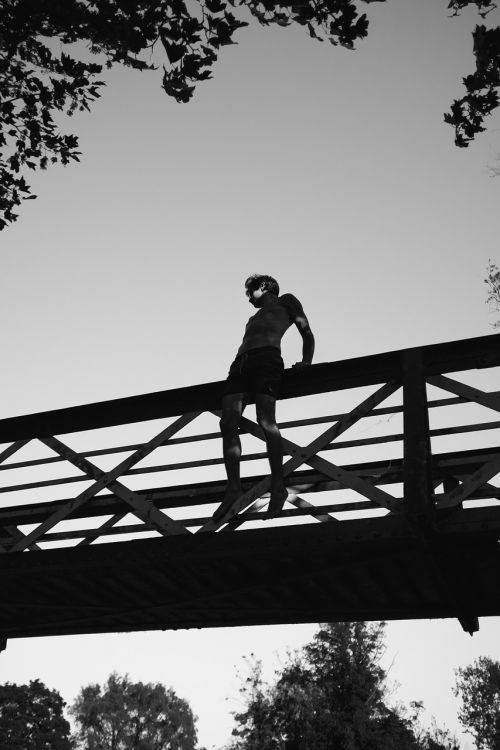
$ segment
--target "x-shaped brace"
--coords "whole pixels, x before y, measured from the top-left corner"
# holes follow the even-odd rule
[[[304,448],[282,437],[284,449],[292,456],[283,466],[283,474],[285,478],[305,462],[327,476],[375,501],[379,505],[393,511],[399,510],[399,502],[389,494],[317,455],[324,448],[362,418],[368,416],[372,410],[396,391],[401,386],[396,381],[390,381],[348,413]],[[270,489],[271,477],[265,477],[238,498],[222,520],[217,522],[211,519],[201,527],[200,532],[214,531],[227,522]],[[263,440],[264,434],[256,424],[243,417],[242,424],[247,431]],[[214,412],[219,416],[220,412]]]
[[[291,504],[298,508],[311,510],[310,514],[317,520],[321,522],[331,522],[338,523],[337,519],[327,513],[324,512],[319,508],[295,493],[288,493],[287,503]],[[262,497],[257,500],[247,508],[245,514],[253,512],[257,512],[267,505],[268,501],[267,497]],[[241,516],[235,516],[222,530],[222,532],[230,531],[234,530],[245,522],[246,518]]]
[[[41,442],[78,468],[95,481],[92,485],[56,511],[30,533],[14,543],[9,552],[22,551],[41,538],[44,534],[102,490],[108,488],[131,507],[131,511],[151,529],[158,531],[163,535],[191,533],[182,523],[170,518],[140,495],[121,484],[117,478],[160,446],[166,443],[172,436],[197,417],[202,412],[198,411],[186,414],[180,417],[109,472],[104,472],[84,457],[54,437],[39,438]]]
[[[14,442],[0,453],[0,464],[29,443],[31,439],[22,439]],[[14,541],[25,538],[25,536],[16,526],[5,526],[5,531],[13,537]],[[28,546],[32,550],[38,550],[40,549],[38,545],[33,543]],[[0,545],[0,553],[4,553],[8,551],[3,545]]]
[[[435,506],[439,509],[448,508],[458,506],[476,490],[487,482],[500,471],[500,454],[486,463],[463,481],[460,485],[444,495]],[[426,379],[430,384],[493,410],[500,412],[500,397],[496,394],[490,394],[445,376],[430,376]]]

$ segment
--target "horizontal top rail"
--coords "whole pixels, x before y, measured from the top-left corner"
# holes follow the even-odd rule
[[[305,369],[285,371],[281,396],[284,399],[377,384],[401,376],[403,356],[410,351],[421,351],[424,373],[428,376],[500,365],[500,333],[486,336],[383,353],[333,362],[315,364]],[[0,444],[33,438],[101,428],[173,416],[193,410],[219,409],[224,380],[168,390],[9,418],[0,420]]]

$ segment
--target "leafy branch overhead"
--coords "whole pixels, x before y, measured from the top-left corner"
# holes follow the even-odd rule
[[[77,136],[61,134],[56,119],[58,112],[71,116],[75,111],[88,110],[104,84],[99,78],[103,66],[76,59],[73,47],[61,52],[62,46],[84,41],[90,51],[104,59],[108,68],[117,63],[141,70],[154,69],[158,50],[164,49],[162,88],[178,102],[189,102],[198,82],[209,79],[221,48],[234,43],[236,31],[249,24],[240,15],[246,10],[263,25],[301,25],[312,38],[350,49],[368,33],[368,18],[359,8],[376,0],[30,0],[29,0],[3,0],[0,23],[0,230],[16,219],[15,209],[23,199],[33,198],[22,172],[28,169],[45,169],[48,164],[80,159]],[[456,145],[465,147],[483,128],[483,120],[498,104],[497,88],[500,84],[500,29],[478,26],[474,32],[476,71],[465,79],[466,95],[453,104],[445,120],[456,129]],[[449,0],[448,7],[455,15],[468,5],[474,5],[484,19],[495,6],[493,0]]]
[[[450,113],[445,114],[445,122],[453,126],[456,133],[455,142],[458,147],[467,147],[469,143],[479,133],[485,130],[483,123],[486,116],[490,114],[499,104],[499,97],[497,89],[500,85],[500,27],[487,29],[484,25],[476,26],[473,33],[474,53],[476,60],[476,71],[462,79],[467,93],[462,98],[453,102]]]

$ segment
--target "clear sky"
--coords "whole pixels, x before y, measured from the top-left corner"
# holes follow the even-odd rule
[[[178,105],[161,91],[159,73],[116,70],[106,73],[107,87],[91,114],[77,115],[64,126],[80,135],[82,163],[34,175],[32,182],[39,199],[24,204],[18,224],[1,233],[2,385],[0,416],[4,417],[222,379],[239,344],[249,308],[242,281],[252,272],[270,273],[302,300],[317,339],[316,362],[326,361],[491,333],[492,316],[485,304],[484,274],[489,257],[498,262],[500,180],[488,174],[500,154],[500,119],[496,113],[488,122],[488,130],[464,151],[453,146],[453,130],[443,122],[443,113],[462,92],[461,78],[473,70],[471,32],[477,17],[471,12],[449,19],[445,0],[394,1],[366,6],[371,20],[370,34],[354,53],[312,41],[301,29],[264,29],[254,24],[238,33],[239,45],[223,49],[212,80],[200,85],[191,104]],[[305,642],[314,631],[314,625],[40,639],[11,642],[0,658],[1,679],[21,682],[39,677],[71,701],[82,684],[104,680],[113,668],[141,681],[163,681],[189,700],[199,717],[200,742],[218,749],[230,737],[230,710],[238,707],[237,669],[244,654],[255,653],[272,669],[273,655]],[[389,624],[386,659],[393,680],[402,684],[394,698],[421,699],[438,721],[458,730],[452,669],[486,653],[500,660],[499,620],[485,619],[472,640],[455,621]],[[300,358],[300,337],[289,333],[282,349],[287,366]],[[500,22],[498,9],[487,24]]]

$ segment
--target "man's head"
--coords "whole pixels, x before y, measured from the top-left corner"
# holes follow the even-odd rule
[[[265,293],[270,293],[275,295],[279,295],[279,285],[275,278],[268,275],[254,274],[247,278],[245,284],[246,294],[252,304],[257,307],[260,306],[259,301]]]

